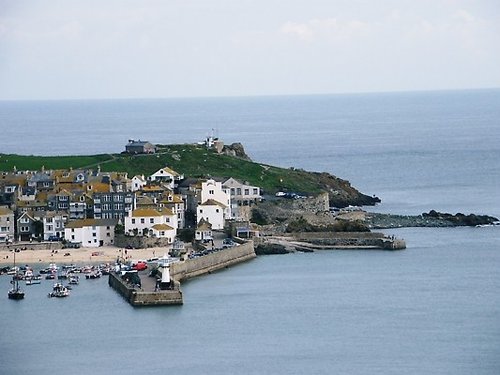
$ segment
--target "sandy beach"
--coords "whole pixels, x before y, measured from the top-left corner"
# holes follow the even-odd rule
[[[16,261],[16,265],[23,265],[36,266],[36,264],[56,263],[65,264],[110,263],[114,263],[119,256],[129,260],[146,260],[155,257],[162,257],[168,250],[168,248],[162,247],[142,249],[126,249],[115,247],[100,247],[98,248],[90,248],[68,249],[51,250],[39,249],[33,250],[29,249],[20,251],[15,253]],[[14,254],[13,250],[2,249],[0,252],[0,265],[7,266],[13,266]]]

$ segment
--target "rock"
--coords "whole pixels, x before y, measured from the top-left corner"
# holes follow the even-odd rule
[[[258,255],[263,255],[282,254],[286,254],[291,252],[287,250],[284,245],[273,243],[266,243],[264,244],[259,244],[259,245],[255,247],[255,253]]]
[[[246,160],[251,161],[250,157],[247,155],[242,144],[240,143],[234,143],[230,145],[225,145],[222,151],[223,153],[228,155]]]

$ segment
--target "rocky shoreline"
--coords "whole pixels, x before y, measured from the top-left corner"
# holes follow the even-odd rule
[[[374,213],[366,213],[364,220],[367,225],[370,229],[385,229],[409,227],[432,227],[436,228],[443,227],[452,227],[467,226],[474,227],[478,226],[499,225],[499,220],[495,217],[484,215],[479,215],[471,214],[465,215],[461,213],[453,214],[439,212],[432,210],[428,213],[424,213],[420,215],[401,215]]]

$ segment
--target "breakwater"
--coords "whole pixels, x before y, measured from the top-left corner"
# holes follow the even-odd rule
[[[156,278],[152,278],[145,275],[140,275],[141,281],[141,287],[130,285],[115,274],[110,274],[108,284],[126,299],[131,305],[136,306],[177,305],[183,304],[183,298],[180,286],[181,281],[215,271],[252,259],[256,257],[253,241],[239,241],[239,245],[196,258],[170,264],[170,274],[173,287],[168,290],[157,290],[156,285]]]
[[[293,235],[294,240],[311,245],[316,248],[323,249],[371,249],[398,250],[407,248],[404,240],[386,236],[382,233],[372,232],[321,232],[319,233],[297,233]]]
[[[241,241],[241,243],[237,246],[221,250],[211,254],[205,255],[199,258],[189,259],[185,261],[171,264],[170,269],[170,274],[172,278],[178,281],[181,281],[208,273],[224,268],[252,259],[256,257],[253,241]]]
[[[121,279],[118,275],[111,273],[108,280],[108,284],[126,299],[131,305],[136,306],[174,305],[179,305],[183,304],[182,292],[179,283],[174,283],[172,290],[164,290],[156,291],[154,286],[146,284],[152,284],[155,285],[155,280],[152,280],[148,283],[148,277],[141,277],[142,284],[140,288],[132,286]]]
[[[366,232],[305,232],[286,235],[269,237],[259,241],[256,250],[258,254],[282,254],[297,251],[307,251],[337,249],[357,249],[368,250],[372,249],[395,250],[401,250],[406,248],[406,244],[405,240],[386,236],[382,233]]]

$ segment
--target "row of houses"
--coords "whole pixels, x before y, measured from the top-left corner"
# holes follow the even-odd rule
[[[227,220],[241,221],[249,219],[251,205],[261,200],[261,189],[233,178],[185,179],[183,175],[165,166],[149,176],[139,175],[129,178],[126,173],[112,172],[102,173],[99,168],[92,170],[18,171],[2,173],[0,181],[0,242],[65,239],[67,241],[89,247],[94,247],[113,244],[117,225],[126,235],[162,238],[170,243],[174,241],[179,229],[189,227],[194,229],[199,225],[215,230],[223,229]]]

